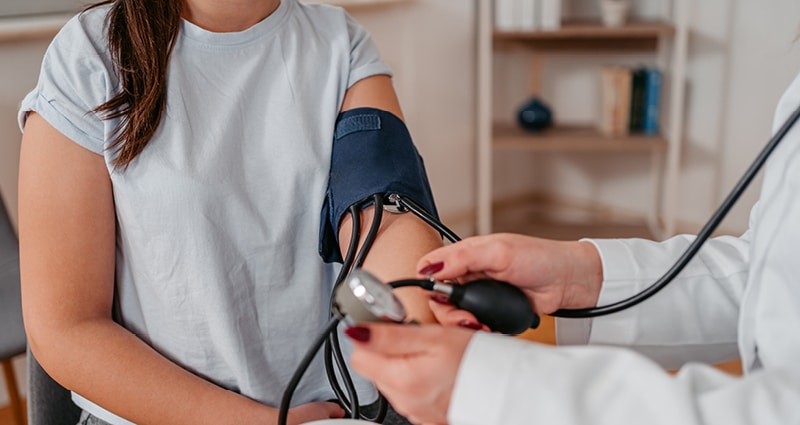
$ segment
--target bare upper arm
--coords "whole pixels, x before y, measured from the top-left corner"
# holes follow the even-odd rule
[[[110,316],[113,290],[115,251],[115,217],[110,178],[103,157],[76,144],[55,129],[38,114],[31,113],[26,124],[21,147],[19,181],[19,224],[23,305],[26,326],[33,348],[38,336],[85,319]]]
[[[361,80],[357,82],[346,91],[341,110],[344,111],[360,107],[371,107],[393,113],[401,119],[404,119],[400,105],[390,77],[387,75],[375,75]]]

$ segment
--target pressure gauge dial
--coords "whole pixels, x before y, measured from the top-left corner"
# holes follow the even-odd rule
[[[352,271],[336,290],[334,295],[336,305],[345,318],[355,323],[360,322],[379,322],[383,321],[402,322],[406,319],[406,312],[403,306],[393,293],[390,286],[380,281],[376,277],[362,269],[357,269]]]

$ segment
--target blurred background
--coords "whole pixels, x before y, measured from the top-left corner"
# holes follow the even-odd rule
[[[610,63],[649,64],[652,57],[592,50],[554,55],[542,63],[526,49],[497,49],[481,25],[495,20],[481,15],[494,10],[489,0],[348,0],[346,7],[370,32],[395,74],[394,81],[411,133],[423,157],[443,221],[463,237],[479,233],[479,183],[490,182],[491,231],[516,231],[548,237],[617,236],[666,237],[649,231],[645,221],[661,186],[652,184],[653,162],[650,155],[625,151],[609,154],[586,152],[541,152],[491,150],[489,179],[478,174],[478,164],[486,159],[479,134],[486,120],[515,124],[517,109],[534,94],[540,96],[552,110],[556,124],[592,123],[601,112],[597,67]],[[683,84],[684,96],[677,110],[682,121],[677,133],[680,147],[672,208],[675,232],[697,232],[770,137],[772,118],[779,96],[800,70],[800,2],[785,0],[758,2],[742,0],[687,1],[686,27],[688,34],[683,81],[669,81],[661,93],[666,101],[672,84]],[[68,17],[61,12],[75,8],[71,0],[2,0],[0,24],[0,191],[16,224],[18,155],[21,134],[16,119],[18,104],[37,81],[41,59],[51,38]],[[759,178],[723,223],[718,233],[738,234],[746,229],[749,211],[758,195]],[[564,21],[600,19],[599,0],[563,0],[560,14]],[[631,19],[668,18],[674,16],[673,4],[664,0],[631,0]],[[24,393],[24,359],[14,359],[18,381]],[[488,91],[478,91],[485,76],[491,75]],[[7,395],[0,385],[0,407],[8,403]],[[560,226],[565,223],[596,223],[589,226]],[[661,64],[668,75],[672,58]],[[531,68],[536,70],[536,83],[531,83]]]

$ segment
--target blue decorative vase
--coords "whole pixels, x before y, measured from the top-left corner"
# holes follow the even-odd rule
[[[531,131],[540,131],[552,126],[552,110],[538,98],[534,97],[523,105],[518,111],[517,118],[520,126],[525,129]]]

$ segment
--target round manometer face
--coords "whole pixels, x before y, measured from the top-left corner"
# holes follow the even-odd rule
[[[369,273],[361,269],[356,269],[350,273],[345,284],[354,298],[359,302],[360,306],[380,320],[398,322],[402,322],[406,316],[406,312],[403,306],[393,293],[392,288],[379,280]]]

